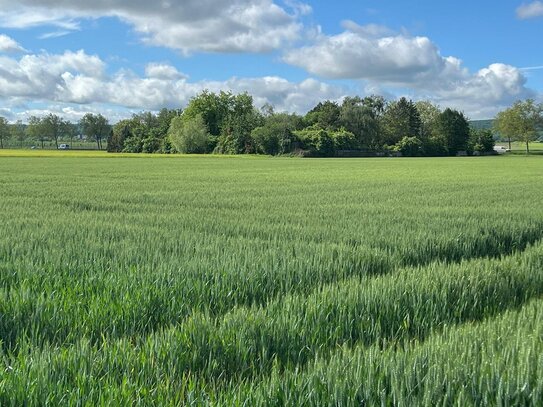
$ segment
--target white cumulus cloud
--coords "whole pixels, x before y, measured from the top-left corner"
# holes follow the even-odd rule
[[[26,50],[18,43],[15,40],[8,36],[3,34],[0,34],[0,52],[6,53],[25,52]]]
[[[105,62],[96,55],[90,55],[81,50],[76,52],[67,51],[62,54],[45,53],[26,55],[18,59],[11,57],[0,57],[0,106],[11,111],[18,111],[25,116],[52,111],[73,118],[87,111],[102,111],[114,120],[122,116],[129,116],[133,111],[150,110],[157,110],[164,107],[175,108],[184,107],[192,97],[206,89],[216,92],[223,90],[238,93],[247,91],[253,96],[258,107],[271,102],[279,112],[283,110],[304,113],[320,101],[327,99],[340,100],[346,93],[342,87],[334,86],[312,79],[307,79],[300,82],[292,82],[276,76],[249,78],[240,78],[234,77],[225,81],[192,81],[173,66],[165,63],[152,63],[147,65],[143,77],[129,70],[121,70],[108,75]],[[37,109],[33,106],[37,104],[45,106]]]
[[[50,54],[46,53],[26,55],[18,60],[10,57],[0,57],[0,97],[19,97],[40,99],[46,97],[54,99],[64,91],[65,79],[71,76],[77,76],[89,78],[103,78],[105,65],[99,57],[89,55],[82,51],[74,52],[67,51],[63,54]]]
[[[309,7],[299,2],[292,2],[290,6],[280,6],[272,0],[160,0],[155,2],[144,0],[99,0],[95,1],[81,0],[0,0],[0,26],[20,28],[41,25],[52,25],[65,29],[78,29],[80,18],[116,17],[132,26],[142,37],[143,41],[149,44],[177,49],[187,53],[194,51],[215,52],[265,52],[279,48],[285,44],[298,39],[303,28],[297,17],[311,11]]]
[[[155,63],[151,63],[146,66],[145,72],[147,77],[160,79],[173,80],[178,79],[187,78],[187,76],[180,72],[176,68],[171,65],[167,64]]]
[[[340,34],[332,36],[320,35],[314,44],[292,50],[286,53],[284,57],[285,62],[303,68],[312,74],[328,78],[339,79],[362,79],[401,85],[417,86],[421,84],[427,86],[444,76],[451,80],[461,77],[464,73],[459,60],[452,57],[445,58],[441,56],[436,45],[428,37],[410,37],[398,34],[389,35],[390,31],[381,26],[359,26],[352,22],[345,22],[346,31]]]
[[[539,1],[534,1],[529,3],[524,3],[517,8],[516,12],[518,18],[523,19],[527,19],[539,17],[543,16],[543,2]]]
[[[303,68],[308,72],[319,77],[331,79],[341,79],[362,80],[371,87],[394,89],[409,89],[411,95],[417,98],[425,98],[436,101],[445,106],[457,107],[475,118],[491,117],[498,111],[518,99],[532,97],[536,94],[525,85],[527,81],[521,69],[506,64],[496,63],[472,73],[464,67],[461,60],[452,56],[442,56],[436,44],[426,37],[393,33],[385,27],[372,25],[362,27],[348,20],[344,24],[345,32],[333,36],[319,35],[313,44],[288,51],[284,56],[284,62]]]
[[[482,69],[472,75],[469,75],[457,83],[429,93],[419,92],[419,96],[432,100],[440,105],[459,109],[465,111],[473,119],[493,118],[497,112],[508,107],[517,100],[538,96],[534,91],[526,87],[526,78],[518,68],[506,64],[496,63]]]

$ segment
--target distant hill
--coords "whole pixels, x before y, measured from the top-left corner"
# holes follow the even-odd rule
[[[486,130],[490,130],[492,129],[494,120],[492,119],[488,119],[490,120],[474,120],[469,122],[470,126],[477,130],[482,129]]]

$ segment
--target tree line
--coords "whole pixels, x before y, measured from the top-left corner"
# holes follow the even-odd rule
[[[41,117],[33,116],[29,117],[27,125],[20,120],[13,124],[9,124],[6,118],[0,116],[0,148],[4,148],[10,140],[14,141],[17,146],[22,148],[26,142],[31,141],[39,144],[43,150],[45,142],[53,142],[58,150],[60,140],[72,142],[81,135],[86,136],[87,140],[96,141],[98,150],[104,149],[103,140],[106,140],[111,131],[111,127],[107,119],[103,115],[99,114],[88,114],[84,115],[78,123],[73,123],[55,114],[51,114]]]
[[[192,98],[185,110],[163,109],[159,113],[143,112],[112,126],[105,117],[99,114],[86,114],[76,125],[54,114],[30,118],[27,125],[22,123],[8,124],[6,119],[0,117],[0,148],[11,138],[22,145],[23,140],[30,139],[42,144],[47,141],[54,142],[58,149],[59,140],[72,140],[80,134],[96,143],[98,149],[106,149],[111,152],[152,153],[168,153],[265,154],[274,155],[298,153],[309,156],[360,155],[444,156],[462,154],[479,154],[492,153],[494,146],[493,131],[486,129],[473,129],[462,112],[450,108],[442,109],[428,101],[414,101],[404,98],[394,101],[387,101],[382,96],[347,97],[340,103],[329,101],[320,102],[305,115],[277,112],[268,104],[257,110],[252,97],[249,93],[213,92],[205,91]],[[497,115],[494,132],[510,140],[521,140],[527,143],[535,139],[542,124],[543,105],[528,100],[519,102]]]
[[[139,152],[164,152],[234,154],[263,154],[274,155],[298,153],[305,155],[326,157],[344,153],[393,154],[408,156],[436,156],[455,155],[460,152],[473,153],[493,152],[494,140],[489,130],[473,130],[463,113],[453,109],[442,110],[430,102],[416,102],[404,98],[388,102],[382,96],[356,97],[347,97],[340,103],[329,101],[320,102],[305,115],[277,112],[268,104],[259,109],[254,106],[253,99],[248,93],[234,94],[227,92],[216,93],[204,91],[192,99],[183,111],[162,110],[158,115],[143,113],[121,121],[113,127],[108,145],[110,151]]]

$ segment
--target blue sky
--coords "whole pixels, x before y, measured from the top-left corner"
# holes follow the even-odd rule
[[[248,91],[254,95],[256,104],[271,103],[278,109],[303,113],[323,99],[339,100],[348,95],[381,94],[391,99],[401,96],[430,100],[440,105],[458,108],[474,119],[489,118],[516,100],[531,97],[540,99],[543,89],[543,1],[438,1],[360,0],[356,1],[240,0],[163,0],[152,2],[141,0],[0,0],[0,115],[7,116],[11,121],[53,112],[75,121],[87,112],[102,112],[114,121],[142,110],[156,110],[162,107],[182,107],[202,89]]]

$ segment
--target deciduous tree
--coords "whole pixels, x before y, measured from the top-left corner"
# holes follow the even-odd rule
[[[178,116],[171,121],[169,132],[169,137],[172,144],[177,151],[184,154],[203,153],[207,153],[210,135],[204,120],[201,116],[192,117]]]
[[[31,116],[28,120],[28,124],[26,128],[26,135],[33,140],[38,141],[41,145],[41,147],[43,150],[45,141],[47,141],[47,137],[43,129],[42,123],[42,119],[36,116]]]
[[[354,135],[356,139],[357,143],[356,147],[366,148],[370,148],[374,147],[378,144],[380,127],[379,127],[378,110],[374,109],[372,104],[369,99],[362,99],[358,97],[346,97],[341,107],[340,120],[341,126]]]
[[[436,126],[438,118],[441,112],[440,108],[436,105],[428,101],[415,101],[415,106],[418,112],[421,120],[420,133],[420,139],[425,142],[435,135],[436,131]]]
[[[265,116],[263,126],[257,127],[250,133],[255,145],[256,152],[259,153],[274,155],[287,153],[291,151],[293,142],[295,138],[292,132],[303,128],[303,118],[294,114],[280,113],[276,114],[272,112],[267,116]]]
[[[524,142],[526,146],[526,152],[529,153],[529,143],[537,139],[538,131],[543,125],[543,105],[535,103],[534,99],[528,99],[524,101],[518,101],[511,107],[499,113],[496,118],[494,126],[497,131],[508,139],[511,150],[511,140],[518,140]]]
[[[413,101],[407,99],[403,97],[397,101],[391,102],[387,107],[382,118],[383,128],[384,143],[388,145],[394,145],[400,141],[403,137],[419,137],[421,130],[421,120],[420,115]]]
[[[328,101],[330,100],[318,103],[312,110],[307,113],[306,117],[306,121],[308,126],[312,126],[316,125],[322,129],[329,130],[337,130],[340,125],[340,117],[341,111],[339,106],[336,102]]]
[[[39,127],[46,137],[54,141],[57,150],[59,146],[59,139],[63,136],[67,134],[68,128],[68,122],[63,119],[57,115],[53,114],[48,114],[40,120]]]
[[[7,141],[11,136],[9,125],[7,119],[3,117],[0,117],[0,148],[2,148],[3,149]]]
[[[20,148],[23,148],[24,144],[25,140],[26,142],[27,136],[25,130],[25,126],[21,120],[18,120],[15,124],[11,125],[11,135],[18,143]]]
[[[230,95],[227,116],[223,121],[221,127],[221,132],[217,142],[216,151],[220,153],[232,154],[249,153],[255,152],[252,144],[251,133],[253,129],[262,125],[264,121],[262,114],[254,107],[252,96],[246,93],[235,95]]]
[[[80,121],[80,126],[84,134],[87,138],[94,139],[97,143],[98,150],[102,150],[102,140],[109,135],[110,127],[107,119],[103,115],[99,114],[96,115],[91,113],[87,113]]]

